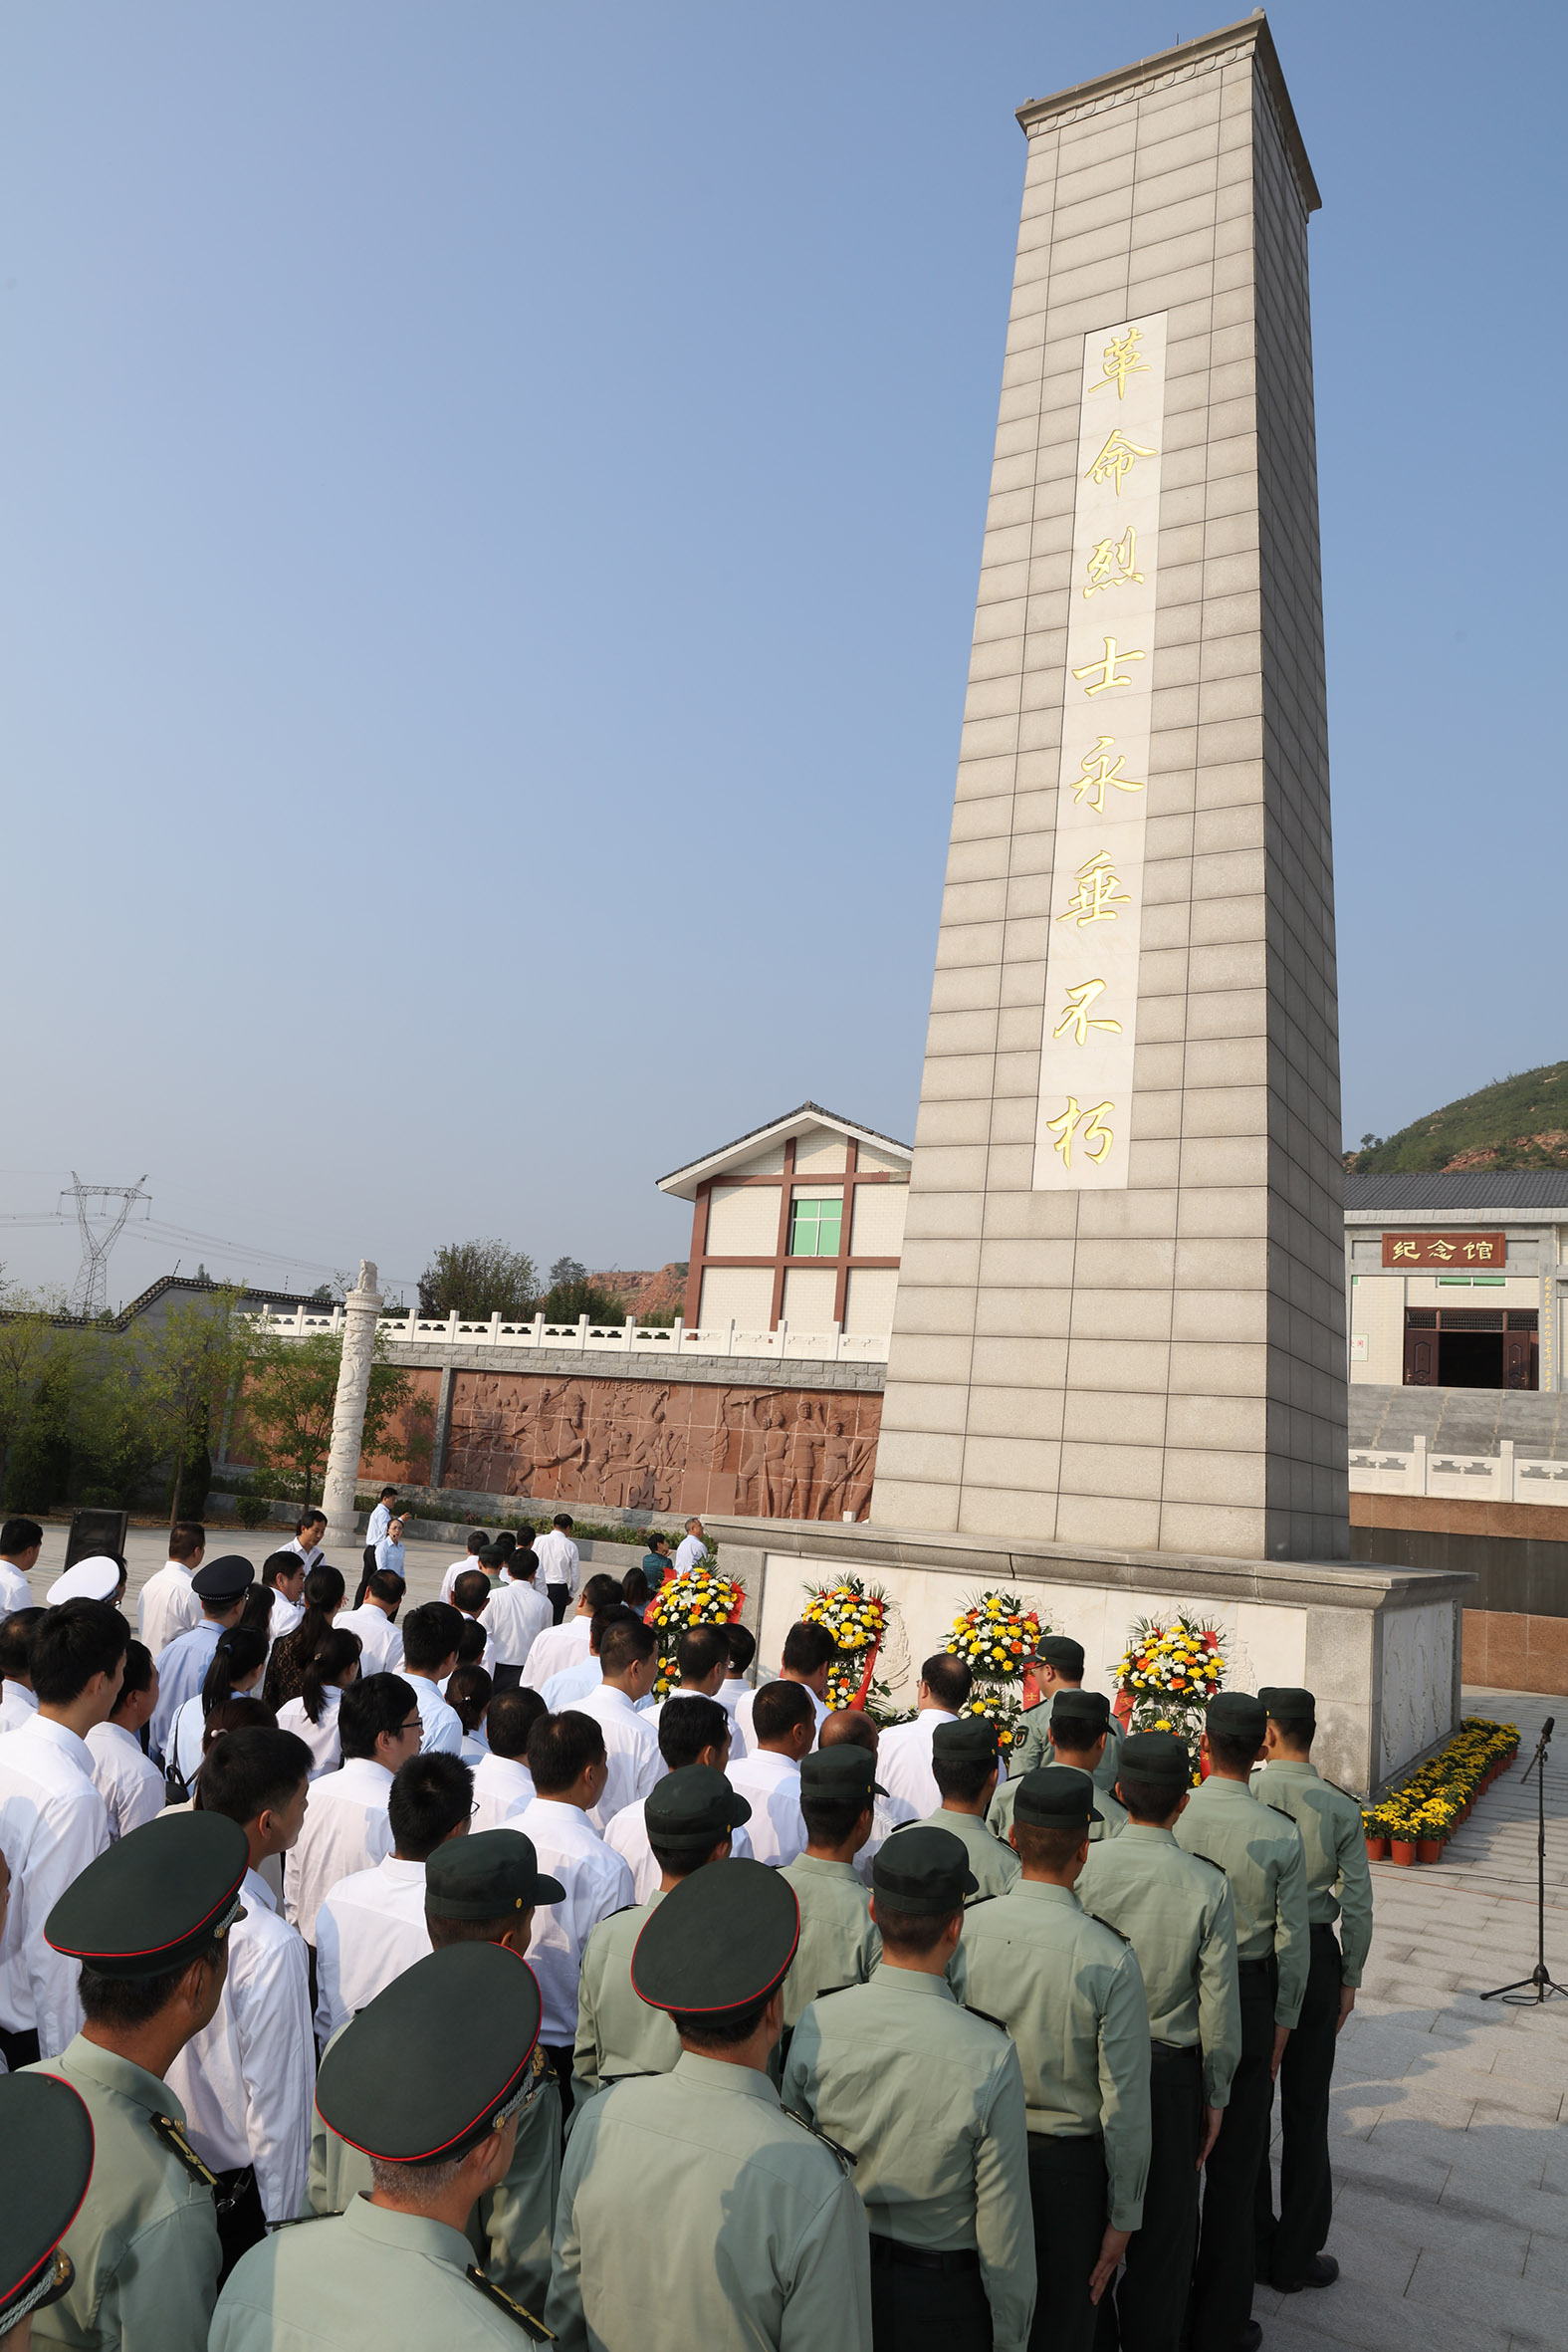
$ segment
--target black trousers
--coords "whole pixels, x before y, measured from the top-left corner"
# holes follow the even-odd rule
[[[1232,2352],[1250,2318],[1254,2279],[1254,2205],[1258,2170],[1267,2160],[1272,2091],[1270,2074],[1277,1969],[1272,1957],[1239,1963],[1241,2052],[1219,2136],[1207,2165],[1198,2247],[1191,2342],[1193,2352]]]
[[[976,2254],[930,2255],[873,2234],[870,2239],[873,2352],[990,2352],[994,2339],[991,2313]]]
[[[1151,2158],[1141,2226],[1129,2243],[1125,2265],[1114,2292],[1115,2329],[1102,2327],[1097,2341],[1102,2352],[1119,2343],[1123,2352],[1178,2352],[1187,2313],[1198,2234],[1200,2176],[1196,2164],[1203,2137],[1203,2071],[1200,2050],[1155,2043],[1151,2059]],[[1114,2303],[1109,2289],[1100,2306],[1108,2314]]]
[[[520,1688],[522,1675],[522,1666],[498,1661],[494,1669],[493,1682],[496,1691]]]
[[[555,2073],[560,2096],[561,2108],[562,2142],[564,2146],[565,2126],[574,2106],[573,2069],[573,2047],[570,2043],[563,2045],[541,2044]]]
[[[1328,2140],[1331,2092],[1343,1975],[1340,1947],[1332,1926],[1322,1924],[1311,1927],[1309,1976],[1301,2015],[1286,2044],[1278,2080],[1282,2133],[1278,2221],[1273,2215],[1271,2170],[1265,2141],[1254,2206],[1256,2274],[1280,2287],[1298,2284],[1327,2240],[1332,2219],[1332,2179]]]
[[[41,2054],[37,2029],[15,2029],[0,2028],[0,2053],[4,2056],[8,2070],[13,2073],[38,2062]]]
[[[564,1616],[570,1596],[570,1588],[566,1583],[546,1582],[545,1591],[553,1610],[553,1622],[559,1626]]]
[[[363,1604],[370,1576],[376,1569],[376,1550],[374,1544],[367,1544],[363,1547],[362,1558],[362,1567],[353,1605],[357,1608]]]
[[[1089,2282],[1107,2225],[1107,2187],[1103,2141],[1100,2137],[1059,2137],[1032,2133],[1028,2134],[1028,2176],[1038,2286],[1027,2352],[1091,2352],[1107,2294],[1098,2308],[1089,2300]]]
[[[266,2219],[252,2166],[219,2174],[216,2201],[221,2259],[218,2283],[220,2289],[244,2253],[263,2240],[267,2234]]]

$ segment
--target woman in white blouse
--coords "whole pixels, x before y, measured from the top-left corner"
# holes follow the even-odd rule
[[[178,1801],[193,1788],[203,1754],[203,1729],[213,1707],[234,1697],[256,1693],[267,1664],[268,1648],[266,1637],[238,1623],[221,1634],[200,1690],[184,1703],[173,1716],[166,1753],[168,1789],[171,1801]]]
[[[311,1749],[313,1760],[309,1775],[312,1780],[339,1767],[342,1763],[337,1714],[342,1692],[359,1676],[361,1645],[358,1635],[349,1630],[333,1628],[323,1635],[305,1671],[302,1693],[278,1710],[278,1729],[296,1734]]]

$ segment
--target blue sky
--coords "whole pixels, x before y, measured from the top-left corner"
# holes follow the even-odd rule
[[[241,1245],[237,1254],[126,1232],[109,1286],[123,1297],[174,1262],[306,1281],[367,1253],[408,1282],[443,1238],[496,1232],[537,1254],[640,1266],[685,1253],[689,1214],[652,1191],[656,1175],[809,1095],[897,1135],[912,1132],[1024,154],[1013,107],[1223,22],[1152,7],[855,5],[194,4],[31,0],[0,22],[0,686],[6,709],[6,1035],[0,1212],[49,1209],[67,1176],[148,1183],[160,1223]],[[1563,404],[1561,11],[1525,1],[1499,37],[1475,8],[1291,3],[1269,13],[1325,203],[1311,230],[1348,1136],[1389,1129],[1461,1090],[1566,1052],[1560,950]],[[0,1226],[13,1278],[70,1281],[72,1230]]]

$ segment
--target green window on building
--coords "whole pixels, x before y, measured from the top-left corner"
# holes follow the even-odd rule
[[[791,1202],[788,1254],[794,1256],[836,1258],[839,1252],[843,1205],[841,1196],[813,1198],[796,1195]]]

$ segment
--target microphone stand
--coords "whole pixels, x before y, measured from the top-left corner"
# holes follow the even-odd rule
[[[1538,1956],[1535,1968],[1526,1979],[1480,1994],[1480,1999],[1507,1999],[1510,2005],[1540,2005],[1552,1997],[1568,1997],[1568,1987],[1558,1985],[1551,1977],[1545,1962],[1545,1862],[1546,1840],[1544,1804],[1544,1760],[1554,1729],[1554,1717],[1546,1718],[1534,1756],[1523,1776],[1526,1782],[1532,1770],[1536,1775],[1538,1794]]]

